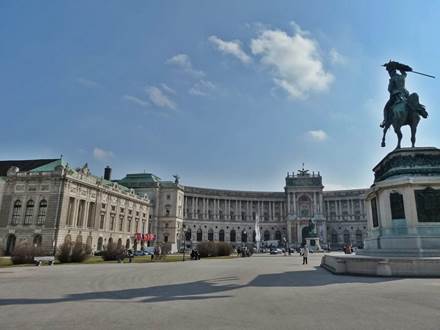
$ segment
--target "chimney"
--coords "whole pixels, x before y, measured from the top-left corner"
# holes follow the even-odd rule
[[[112,170],[110,166],[106,166],[105,170],[104,171],[104,179],[110,181],[111,179],[111,172]]]

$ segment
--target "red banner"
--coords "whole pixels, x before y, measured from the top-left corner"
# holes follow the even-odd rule
[[[150,233],[144,234],[140,233],[136,233],[135,235],[135,239],[138,241],[153,241],[157,238],[156,237],[154,234]]]

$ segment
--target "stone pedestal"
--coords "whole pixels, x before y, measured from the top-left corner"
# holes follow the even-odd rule
[[[358,251],[357,256],[329,255],[322,258],[322,266],[331,271],[338,274],[355,274],[385,276],[440,276],[440,150],[436,148],[402,148],[389,153],[374,169],[375,179],[366,198],[366,205],[368,224],[368,233],[364,243],[364,249]]]
[[[430,257],[440,257],[440,150],[435,148],[402,148],[394,151],[387,155],[373,170],[375,174],[375,180],[366,198],[366,204],[368,223],[368,233],[363,249],[359,254],[381,256]]]
[[[307,246],[310,248],[308,249],[314,252],[322,252],[323,250],[320,245],[320,238],[318,237],[309,237],[305,238]]]

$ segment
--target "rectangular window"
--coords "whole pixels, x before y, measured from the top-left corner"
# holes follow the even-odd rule
[[[121,231],[122,233],[123,229],[124,216],[120,216],[119,221],[119,231]]]
[[[100,220],[100,224],[99,228],[102,229],[104,229],[105,221],[105,214],[101,214]]]
[[[374,197],[371,201],[372,214],[373,226],[373,227],[377,227],[379,226],[378,219],[377,206],[376,197]]]
[[[110,229],[112,232],[115,228],[115,216],[113,215],[111,215],[111,218]]]

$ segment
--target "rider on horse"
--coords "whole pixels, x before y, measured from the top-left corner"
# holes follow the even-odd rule
[[[413,148],[415,144],[415,136],[420,117],[427,118],[428,114],[424,105],[420,104],[417,93],[409,93],[405,87],[405,80],[408,71],[409,72],[419,73],[411,70],[413,69],[407,65],[394,61],[390,61],[383,65],[388,72],[390,77],[388,87],[388,89],[390,96],[384,108],[384,120],[380,125],[383,129],[382,147],[385,147],[385,136],[389,127],[392,126],[398,137],[398,143],[396,148],[400,148],[401,140],[402,138],[401,127],[407,125],[411,126],[411,140]],[[397,73],[398,70],[401,74]],[[427,74],[418,73],[423,75]]]
[[[380,127],[384,127],[392,122],[392,107],[396,102],[401,101],[406,101],[410,93],[405,89],[405,79],[407,75],[406,71],[411,71],[411,68],[405,65],[401,65],[400,63],[391,61],[384,65],[389,74],[390,77],[388,86],[388,90],[390,94],[390,97],[386,104],[384,108],[384,119],[380,126]],[[400,74],[396,73],[399,69]]]

